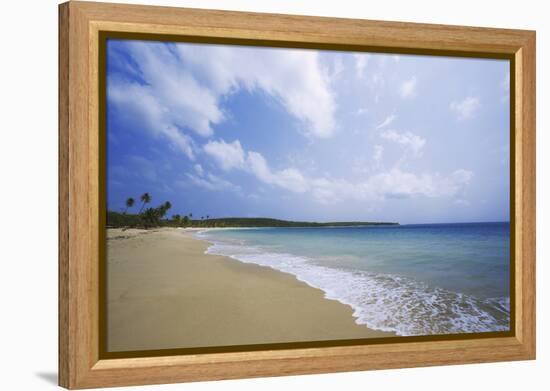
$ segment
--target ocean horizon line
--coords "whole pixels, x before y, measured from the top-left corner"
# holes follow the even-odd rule
[[[416,225],[435,225],[468,224],[491,224],[510,223],[510,220],[490,220],[468,221],[429,222],[403,222],[383,220],[361,221],[363,220],[316,220],[292,219],[269,217],[237,217],[234,216],[230,217],[210,217],[204,221],[229,220],[237,219],[248,220],[273,220],[292,223],[317,224],[321,224],[326,226],[331,224],[351,224],[356,226],[365,225],[407,226]],[[341,225],[342,228],[346,226]]]

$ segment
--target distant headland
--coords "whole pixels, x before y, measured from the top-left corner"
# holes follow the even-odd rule
[[[187,218],[185,219],[177,215],[172,216],[172,218],[160,219],[153,221],[145,216],[145,218],[137,214],[125,214],[108,210],[107,221],[107,228],[121,228],[125,227],[138,228],[172,227],[207,228],[243,228],[248,227],[252,228],[269,227],[291,228],[322,227],[347,227],[370,226],[378,226],[399,225],[399,223],[393,222],[352,221],[319,222],[299,221],[292,221],[270,218],[249,218],[243,217],[211,218],[193,219]]]
[[[121,212],[110,210],[107,211],[107,228],[144,228],[167,227],[212,228],[271,227],[344,227],[398,225],[400,223],[393,222],[349,221],[321,222],[297,221],[291,221],[273,218],[257,217],[230,217],[214,218],[208,215],[194,218],[192,213],[185,215],[175,214],[167,218],[168,211],[172,208],[172,204],[168,200],[157,207],[152,207],[144,208],[153,201],[150,193],[145,193],[140,196],[141,205],[137,213],[128,213],[129,209],[135,206],[136,202],[132,197],[127,199],[125,205]]]

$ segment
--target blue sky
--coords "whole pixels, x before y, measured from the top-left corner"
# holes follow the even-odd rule
[[[315,221],[395,221],[406,223],[483,221],[509,221],[509,62],[504,60],[458,58],[308,50],[110,40],[107,46],[107,169],[108,209],[122,209],[127,198],[150,192],[153,206],[168,200],[174,205],[171,213],[218,217],[242,216]]]

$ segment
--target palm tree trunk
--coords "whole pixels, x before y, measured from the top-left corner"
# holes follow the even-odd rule
[[[144,202],[143,202],[141,207],[138,213],[139,214],[141,214],[142,210],[146,203]]]

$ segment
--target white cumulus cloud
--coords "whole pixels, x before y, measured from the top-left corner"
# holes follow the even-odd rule
[[[403,98],[411,98],[415,96],[416,94],[416,90],[417,80],[415,76],[414,76],[409,79],[405,81],[401,84],[399,92],[400,92],[400,96]]]
[[[376,129],[380,129],[385,127],[391,124],[397,117],[395,114],[391,114],[383,120],[380,124],[376,126]]]
[[[222,169],[227,171],[236,168],[241,168],[244,164],[244,159],[245,157],[243,149],[238,139],[230,143],[221,140],[219,141],[212,141],[203,146],[204,151],[214,159]]]
[[[276,98],[288,112],[304,123],[308,134],[319,137],[330,137],[335,129],[335,121],[334,117],[336,106],[326,69],[321,66],[318,52],[310,50],[237,47],[202,45],[177,45],[176,50],[182,62],[189,66],[193,74],[204,80],[204,84],[219,95],[231,94],[242,88],[250,90],[261,89]]]
[[[204,174],[202,176],[194,175],[190,173],[186,174],[187,180],[183,181],[181,180],[175,183],[182,188],[189,188],[189,185],[193,185],[210,191],[230,191],[241,194],[241,188],[238,186],[220,177],[210,173]]]
[[[449,107],[452,112],[456,114],[458,119],[463,120],[473,118],[478,110],[480,106],[480,102],[479,98],[470,96],[460,101],[454,101],[450,103]]]
[[[230,143],[221,140],[207,143],[204,147],[204,151],[225,171],[236,169],[244,170],[252,174],[259,180],[264,183],[277,186],[293,192],[302,193],[306,191],[308,187],[305,177],[297,169],[291,168],[286,168],[282,170],[275,170],[270,167],[261,153],[253,151],[244,151],[238,139]]]
[[[194,166],[195,172],[198,174],[196,175],[202,176],[204,175],[204,171],[203,167],[199,164],[195,164]]]
[[[169,140],[173,146],[181,151],[190,159],[194,159],[194,143],[190,137],[179,129],[180,124],[169,115],[167,115],[165,107],[158,101],[153,90],[150,86],[143,86],[121,81],[113,81],[109,83],[108,96],[109,101],[116,105],[119,112],[120,118],[126,122],[130,128],[135,128],[142,129],[157,137],[163,137]]]
[[[415,156],[422,156],[422,151],[427,141],[421,137],[410,132],[401,133],[394,130],[387,130],[381,133],[381,137],[385,139],[402,145],[411,150]]]
[[[302,193],[308,190],[308,184],[306,179],[301,172],[293,168],[288,168],[277,171],[271,169],[263,156],[257,152],[252,151],[248,153],[247,163],[249,171],[251,172],[261,181],[268,184],[273,185],[298,193]]]
[[[378,201],[386,199],[405,198],[420,196],[433,198],[452,196],[459,193],[469,183],[474,173],[464,170],[458,170],[447,176],[442,176],[438,174],[424,173],[420,174],[404,171],[397,167],[387,171],[377,173],[361,181],[352,182],[348,180],[329,178],[315,178],[310,180],[310,190],[314,198],[320,203],[329,204],[351,200],[362,201]]]
[[[364,73],[367,65],[371,56],[369,53],[354,53],[353,56],[355,63],[356,76],[361,79],[364,78]]]
[[[374,147],[374,151],[373,158],[376,163],[380,163],[380,162],[382,159],[383,154],[384,150],[383,146],[379,145],[375,145]]]
[[[416,174],[396,168],[381,172],[375,173],[360,180],[352,181],[348,179],[336,178],[325,176],[308,176],[295,167],[288,167],[281,169],[273,169],[261,153],[254,151],[244,151],[238,139],[229,144],[221,141],[210,144],[216,146],[209,153],[223,169],[238,169],[253,175],[259,182],[295,193],[309,193],[315,201],[325,204],[332,204],[348,200],[369,201],[383,200],[389,198],[406,198],[414,196],[437,197],[452,196],[459,193],[470,181],[473,176],[473,172],[462,169],[457,170],[446,176],[429,173]],[[417,140],[409,134],[402,135],[397,133],[396,140],[412,146],[419,145]],[[197,185],[208,188],[212,179],[194,176],[189,176]],[[384,150],[382,146],[376,145],[374,149],[373,160],[380,161]],[[226,161],[221,160],[220,156],[233,156]]]
[[[146,130],[157,136],[166,138],[177,148],[190,158],[194,158],[195,148],[189,133],[193,133],[200,137],[211,137],[214,132],[213,127],[227,119],[222,106],[225,99],[241,89],[263,91],[270,95],[284,107],[288,113],[302,123],[301,129],[310,136],[323,138],[330,137],[335,129],[335,115],[336,105],[326,71],[322,66],[316,51],[187,44],[167,44],[155,42],[127,41],[122,50],[110,51],[119,63],[125,63],[127,69],[132,69],[133,79],[124,79],[114,72],[108,79],[108,99],[118,111],[118,116],[132,127]],[[126,55],[131,56],[131,65]]]

